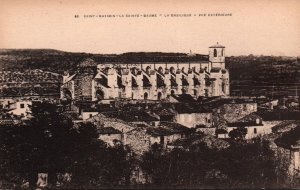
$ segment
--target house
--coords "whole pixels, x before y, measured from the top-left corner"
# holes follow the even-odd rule
[[[247,132],[247,133],[245,137],[246,139],[250,139],[261,135],[264,135],[272,133],[272,125],[264,125],[263,121],[261,117],[255,113],[250,113],[252,114],[247,115],[244,117],[239,119],[232,122],[230,122],[226,120],[220,115],[215,115],[214,118],[215,123],[215,127],[212,127],[212,129],[215,129],[215,135],[219,138],[229,138],[230,136],[229,137],[230,132],[236,129],[241,128],[246,128]],[[203,132],[206,134],[208,134],[204,127],[203,127],[198,129],[196,129]]]
[[[181,139],[187,137],[192,131],[188,128],[184,126],[177,123],[169,122],[161,122],[159,126],[153,127],[148,127],[147,130],[147,134],[151,135],[150,136],[150,143],[151,145],[155,143],[163,145],[163,146],[165,149],[167,145],[179,139]]]
[[[13,107],[12,105],[12,110],[11,110],[7,113],[10,113],[14,115],[18,115],[24,117],[22,118],[27,119],[31,117],[31,111],[32,101],[26,100],[22,100],[15,102]]]
[[[272,128],[284,122],[289,122],[300,121],[300,113],[299,111],[281,110],[274,110],[272,111],[262,111],[256,112],[257,115],[261,117],[263,121],[263,125],[268,128]]]
[[[196,128],[203,125],[207,127],[212,127],[213,122],[212,120],[213,116],[211,111],[208,111],[200,107],[195,107],[197,106],[191,107],[190,105],[180,104],[176,106],[176,110],[175,121],[180,124],[190,128]]]
[[[228,134],[230,134],[231,131],[235,129],[237,129],[241,127],[245,127],[247,129],[247,133],[245,137],[245,139],[250,139],[258,136],[261,135],[267,134],[264,129],[262,123],[243,122],[237,122],[235,123],[229,123],[227,129]]]
[[[150,136],[146,133],[146,129],[149,125],[145,123],[139,125],[127,122],[118,118],[117,118],[115,114],[104,113],[100,113],[88,119],[84,122],[91,122],[96,125],[97,129],[103,130],[107,133],[108,133],[105,128],[110,128],[111,132],[114,128],[115,129],[113,133],[118,133],[113,135],[114,137],[115,138],[111,137],[107,134],[105,134],[105,140],[110,141],[115,139],[113,138],[120,139],[122,139],[120,141],[125,145],[129,145],[131,149],[137,156],[141,156],[144,152],[149,150],[150,146]],[[101,135],[100,136],[102,139]]]
[[[272,133],[271,127],[269,126],[264,125],[261,117],[254,113],[252,113],[242,118],[235,122],[228,122],[227,125],[227,129],[228,135],[230,132],[231,131],[240,127],[244,127],[247,129],[247,133],[245,137],[246,139],[250,139],[261,135],[264,135]]]

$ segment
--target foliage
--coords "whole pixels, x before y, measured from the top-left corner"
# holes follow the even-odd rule
[[[152,149],[143,156],[141,165],[143,170],[152,178],[152,185],[163,186],[196,187],[212,187],[227,188],[231,187],[240,188],[244,187],[253,188],[273,187],[276,183],[275,165],[273,151],[269,149],[267,142],[257,139],[250,143],[244,143],[234,142],[231,147],[217,151],[209,149],[205,146],[200,144],[197,150],[198,151],[174,149],[170,152],[157,151],[160,149]]]
[[[5,126],[1,128],[0,135],[0,181],[15,185],[18,187],[27,180],[31,186],[35,185],[37,178],[37,173],[44,172],[48,173],[48,180],[49,184],[55,185],[57,173],[71,173],[73,178],[67,187],[72,189],[80,186],[83,188],[104,185],[111,186],[109,185],[124,184],[128,182],[131,170],[132,159],[129,153],[132,151],[127,147],[119,143],[114,147],[109,147],[102,141],[98,139],[97,129],[93,124],[89,123],[80,124],[76,129],[71,121],[63,116],[55,105],[47,103],[35,104],[32,108],[34,118],[27,125],[13,126]]]
[[[232,130],[232,131],[229,132],[229,137],[234,140],[241,140],[245,139],[245,137],[247,133],[247,128],[243,127],[237,127],[237,128]]]

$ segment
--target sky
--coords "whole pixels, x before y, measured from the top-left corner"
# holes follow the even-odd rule
[[[71,52],[103,53],[146,52],[178,52],[187,53],[191,50],[194,53],[207,54],[209,46],[218,42],[226,47],[226,55],[247,55],[251,54],[258,55],[294,56],[300,56],[300,0],[216,0],[212,1],[204,0],[187,0],[183,1],[175,0],[155,0],[151,1],[145,0],[125,0],[121,1],[113,0],[108,1],[98,0],[75,0],[71,1],[65,0],[1,0],[0,9],[0,48],[10,49],[15,48],[31,48],[56,49]],[[142,17],[134,18],[101,18],[97,17],[84,19],[84,15],[106,15],[108,14],[122,15],[131,14],[157,14],[162,16],[146,18]],[[168,14],[206,14],[206,16],[179,17],[164,17]],[[231,13],[233,16],[207,16],[211,13]],[[75,15],[80,16],[75,19]]]

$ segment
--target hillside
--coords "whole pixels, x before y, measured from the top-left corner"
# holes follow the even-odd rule
[[[120,54],[119,55],[113,54],[100,54],[78,53],[65,52],[56,50],[48,49],[0,49],[0,67],[3,70],[19,70],[21,71],[25,69],[38,69],[61,73],[67,70],[73,70],[79,62],[87,58],[93,58],[97,63],[112,62],[122,62],[126,63],[137,62],[177,62],[200,61],[204,61],[208,60],[208,55],[203,55],[197,54],[191,57],[186,54],[182,53],[178,53],[144,52],[132,52]]]
[[[296,95],[296,89],[298,96],[300,91],[300,64],[299,59],[291,57],[284,57],[262,56],[254,56],[250,55],[248,56],[228,57],[226,60],[226,67],[230,70],[231,86],[231,95],[263,95],[276,97],[287,96],[292,96]]]

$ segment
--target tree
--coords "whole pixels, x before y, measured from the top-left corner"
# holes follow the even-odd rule
[[[238,127],[229,132],[229,137],[234,140],[241,140],[245,139],[245,137],[247,133],[247,127],[246,129],[243,125],[242,127]]]
[[[276,168],[274,156],[274,152],[271,150],[267,141],[259,138],[257,138],[250,142],[246,143],[242,142],[234,142],[230,147],[230,148],[224,151],[219,164],[219,168],[228,176],[230,180],[228,180],[230,186],[234,187],[261,188],[270,188],[276,185]]]
[[[152,180],[151,185],[163,186],[176,186],[188,188],[197,186],[203,188],[207,187],[222,188],[268,188],[276,187],[276,173],[274,157],[274,152],[270,149],[267,141],[260,139],[254,139],[253,142],[247,143],[243,141],[233,141],[230,147],[226,149],[216,150],[211,149],[200,143],[197,148],[190,148],[187,150],[174,149],[170,152],[158,151],[151,150],[143,155],[141,165],[144,172],[151,176]]]
[[[93,188],[104,185],[111,186],[109,185],[125,184],[130,178],[132,158],[128,154],[132,151],[118,142],[115,147],[109,147],[102,141],[98,139],[97,127],[90,123],[83,123],[79,124],[78,128],[74,127],[71,120],[63,116],[56,105],[45,103],[39,103],[32,106],[33,116],[31,121],[25,125],[15,126],[6,126],[1,128],[0,133],[0,180],[5,181],[9,184],[13,184],[19,187],[25,181],[30,181],[30,186],[34,187],[37,180],[37,173],[42,172],[48,173],[48,180],[50,187],[56,184],[56,173],[71,173],[73,179],[65,188]]]
[[[151,185],[154,185],[166,187],[170,186],[189,187],[197,186],[197,187],[206,185],[210,182],[205,179],[206,174],[214,168],[214,160],[211,159],[217,156],[216,151],[208,149],[203,145],[198,145],[202,147],[197,148],[197,151],[190,151],[179,149],[174,149],[169,152],[165,152],[160,149],[156,146],[152,147],[150,151],[145,153],[142,158],[141,166],[144,172],[145,172],[150,176],[151,180]]]

